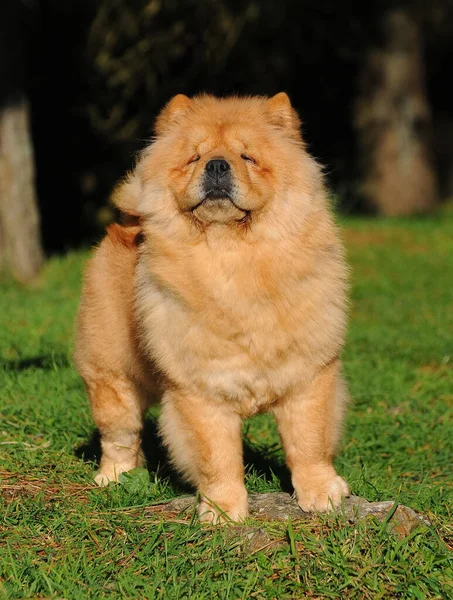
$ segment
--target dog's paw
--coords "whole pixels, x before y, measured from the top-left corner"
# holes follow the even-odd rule
[[[109,483],[113,481],[118,481],[114,479],[112,480],[107,474],[100,472],[95,475],[94,480],[94,481],[98,486],[102,487],[106,487]]]
[[[342,499],[350,494],[349,487],[344,479],[337,475],[335,477],[323,482],[321,481],[312,481],[309,486],[307,485],[297,491],[297,497],[298,503],[302,510],[306,512],[329,512],[340,506]]]
[[[238,523],[243,522],[248,515],[248,504],[247,499],[236,503],[227,507],[222,506],[223,503],[217,503],[204,498],[199,502],[198,509],[198,513],[200,522],[213,524]]]
[[[129,471],[137,467],[144,466],[145,462],[142,452],[133,452],[135,453],[130,453],[125,457],[121,457],[123,460],[113,460],[108,456],[103,456],[101,462],[99,471],[95,474],[94,479],[95,483],[101,487],[105,487],[112,482],[118,482],[121,474]]]
[[[117,483],[121,474],[130,470],[135,467],[127,465],[122,466],[122,465],[115,464],[109,468],[103,467],[97,472],[94,478],[94,482],[100,487],[104,487],[108,485],[113,482]]]

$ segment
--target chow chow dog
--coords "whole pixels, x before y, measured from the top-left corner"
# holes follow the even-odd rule
[[[114,193],[114,202],[129,218],[129,224],[113,224],[88,263],[79,311],[75,361],[89,393],[93,416],[101,435],[102,457],[96,482],[102,486],[143,463],[141,440],[144,414],[151,401],[161,400],[160,433],[174,465],[199,491],[199,514],[202,521],[243,520],[248,514],[241,440],[241,420],[267,410],[275,416],[299,505],[305,511],[325,511],[338,505],[349,492],[347,483],[336,473],[332,461],[340,437],[342,421],[348,396],[339,358],[345,335],[347,299],[347,268],[342,244],[332,217],[320,167],[308,153],[301,135],[299,118],[285,92],[272,97],[174,97],[157,117],[154,140],[141,154],[134,169]]]

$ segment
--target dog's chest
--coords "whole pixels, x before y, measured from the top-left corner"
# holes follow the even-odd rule
[[[146,332],[145,337],[149,352],[160,367],[174,382],[192,393],[237,403],[239,412],[246,416],[264,408],[287,391],[307,368],[305,353],[300,351],[306,334],[300,312],[301,302],[295,299],[300,292],[296,281],[284,294],[274,282],[272,289],[265,280],[257,281],[255,274],[244,269],[221,269],[211,269],[202,277],[193,275],[187,283],[187,287],[164,285],[148,274],[141,278],[137,307]]]

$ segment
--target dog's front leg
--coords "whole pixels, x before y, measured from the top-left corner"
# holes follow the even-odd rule
[[[343,497],[349,494],[348,484],[336,472],[332,462],[341,430],[344,409],[348,398],[346,387],[341,378],[339,361],[335,361],[322,369],[304,389],[295,390],[286,398],[280,400],[273,407],[286,456],[286,460],[291,472],[293,485],[301,508],[305,511],[328,511],[340,504]]]
[[[160,431],[174,464],[187,479],[196,486],[201,496],[198,511],[201,520],[209,522],[242,521],[248,514],[247,494],[244,483],[244,470],[242,457],[241,418],[229,405],[193,397],[172,391],[166,393],[163,399],[163,406],[160,422]]]

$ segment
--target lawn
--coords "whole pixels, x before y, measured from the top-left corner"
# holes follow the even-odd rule
[[[395,499],[428,515],[434,526],[418,528],[408,537],[400,540],[374,520],[352,525],[341,517],[317,520],[310,524],[269,523],[260,525],[283,543],[250,552],[224,528],[200,526],[195,519],[189,525],[176,516],[162,520],[152,506],[187,491],[166,464],[165,454],[154,439],[156,412],[148,415],[146,451],[149,457],[149,476],[126,477],[122,485],[97,490],[91,483],[98,443],[83,386],[71,363],[74,320],[86,251],[50,259],[38,284],[30,289],[2,280],[0,295],[0,598],[338,598],[453,598],[453,215],[446,214],[421,220],[381,220],[347,219],[342,225],[353,272],[351,324],[343,362],[353,398],[347,420],[343,448],[336,462],[339,472],[347,478],[354,493],[370,500]],[[248,490],[272,491],[287,487],[288,478],[273,420],[263,415],[244,423]]]

